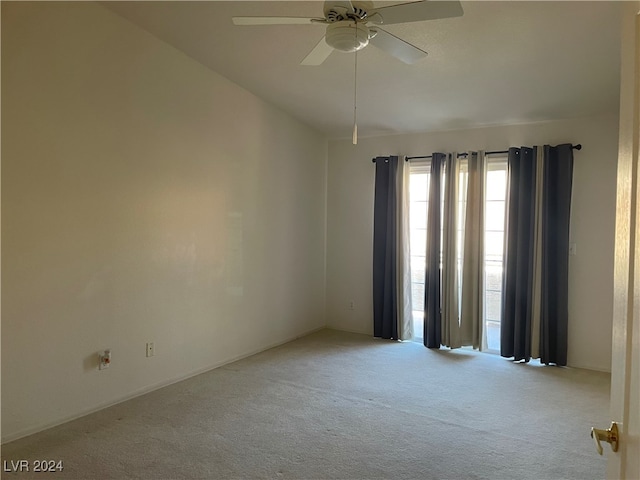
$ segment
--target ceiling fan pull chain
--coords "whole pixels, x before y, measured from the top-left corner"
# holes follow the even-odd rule
[[[355,57],[354,74],[354,119],[353,136],[352,141],[353,145],[357,145],[357,62],[358,52],[357,49],[354,53]],[[357,23],[354,23],[355,29],[355,43],[357,46]]]

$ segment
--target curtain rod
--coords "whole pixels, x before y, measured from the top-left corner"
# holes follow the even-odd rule
[[[428,159],[432,158],[432,154],[427,156],[417,156],[405,157],[405,162],[413,159]],[[508,150],[506,151],[493,151],[485,152],[486,155],[501,154],[507,154]],[[577,143],[576,145],[572,145],[571,149],[582,150],[582,145]],[[460,153],[457,157],[463,157],[469,155],[466,153]],[[372,161],[374,164],[377,158],[373,158]]]

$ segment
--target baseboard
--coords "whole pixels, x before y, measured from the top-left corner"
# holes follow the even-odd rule
[[[70,422],[113,406],[196,376],[234,362],[277,347],[303,337],[325,329],[325,326],[321,326],[287,337],[284,339],[250,351],[219,361],[212,365],[191,371],[185,374],[162,381],[140,389],[121,397],[82,411],[76,414],[65,417],[51,422],[27,428],[6,436],[2,437],[1,444],[6,444],[11,442],[55,427]]]
[[[364,331],[352,329],[346,329],[344,328],[327,325],[325,328],[327,329],[344,332],[358,334],[364,335],[373,336],[373,332],[369,331]]]
[[[570,368],[580,369],[598,372],[605,373],[611,373],[611,369],[605,369],[600,367],[588,366],[577,364],[572,364],[566,365]]]

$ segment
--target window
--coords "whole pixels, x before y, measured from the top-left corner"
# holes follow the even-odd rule
[[[503,263],[504,225],[506,198],[506,156],[488,158],[485,188],[485,226],[484,237],[485,241],[484,264],[484,307],[483,318],[485,329],[483,344],[485,350],[497,352],[500,348],[500,333]],[[410,246],[412,283],[411,288],[413,311],[413,323],[414,339],[421,340],[423,336],[423,317],[425,270],[428,200],[429,196],[430,162],[413,162],[410,168]],[[468,174],[466,162],[462,161],[458,181],[460,212],[457,228],[459,232],[463,231],[465,222],[466,198]],[[462,282],[462,262],[463,240],[460,234],[458,249],[459,253],[458,262],[459,282]]]
[[[411,267],[411,289],[413,310],[412,314],[413,322],[413,339],[423,339],[423,320],[424,290],[426,259],[426,231],[429,193],[430,163],[422,163],[412,163],[410,169],[410,184],[409,188],[410,202],[410,245]]]
[[[506,194],[507,176],[507,168],[506,157],[489,159],[487,163],[487,173],[485,186],[484,271],[484,321],[485,333],[484,346],[487,351],[499,352],[500,346],[501,303],[502,299],[504,257],[503,259]]]

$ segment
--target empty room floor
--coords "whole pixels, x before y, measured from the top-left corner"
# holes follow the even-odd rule
[[[326,478],[517,479],[604,478],[606,458],[598,456],[589,435],[590,426],[606,424],[609,416],[609,374],[584,370],[514,363],[498,356],[465,350],[430,350],[417,343],[379,340],[366,336],[327,329],[59,426],[2,446],[3,478],[146,479],[264,478],[317,479]],[[45,474],[6,472],[17,460],[62,460],[64,470]]]

